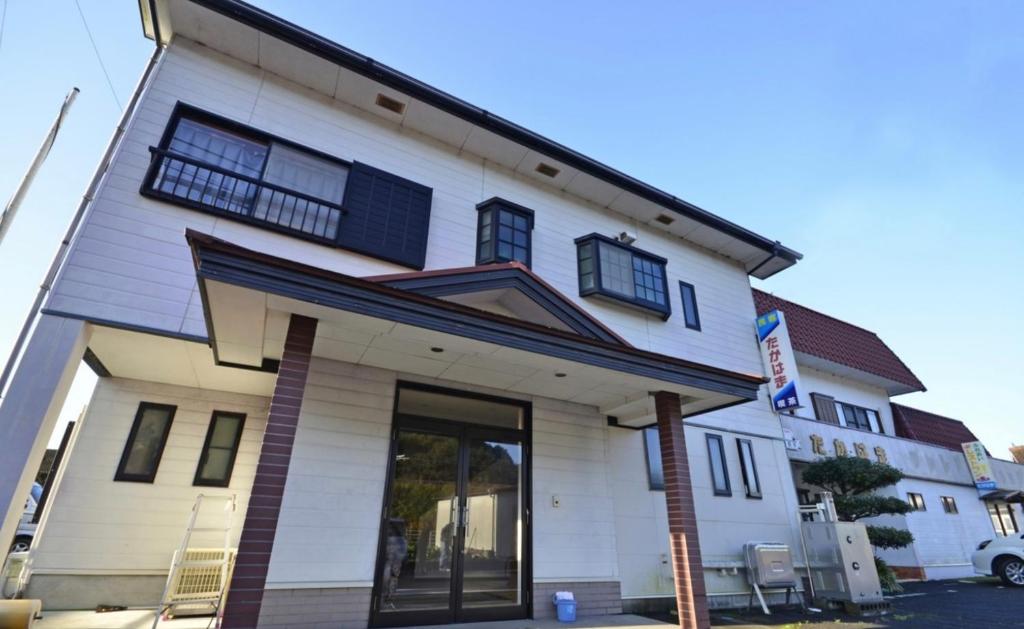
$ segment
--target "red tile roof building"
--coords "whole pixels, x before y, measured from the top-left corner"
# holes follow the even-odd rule
[[[802,353],[877,376],[902,385],[904,392],[925,390],[924,385],[892,350],[874,333],[757,289],[752,289],[756,310],[758,315],[777,309],[784,312],[794,352]]]
[[[961,451],[961,444],[967,442],[978,441],[978,439],[966,425],[961,421],[910,407],[892,403],[891,407],[897,436],[903,437],[957,451]]]

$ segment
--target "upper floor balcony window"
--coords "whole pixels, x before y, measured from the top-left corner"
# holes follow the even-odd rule
[[[581,296],[597,295],[660,314],[666,320],[671,312],[668,297],[667,277],[665,267],[668,260],[598,234],[589,235],[576,239],[578,259],[579,283]]]
[[[498,198],[493,198],[478,205],[478,223],[477,264],[518,261],[529,267],[531,263],[532,240],[531,235],[534,223],[534,214],[532,210]]]
[[[816,418],[821,421],[846,427],[878,433],[884,433],[880,419],[876,410],[866,408],[843,402],[838,401],[831,397],[818,393],[812,393],[811,396]]]
[[[423,267],[432,192],[429,188],[357,162],[348,162],[181,104],[177,107],[159,147],[152,147],[153,159],[141,192],[149,196],[325,244],[334,245],[417,268]]]

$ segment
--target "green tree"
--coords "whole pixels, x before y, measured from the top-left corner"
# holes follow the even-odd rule
[[[894,485],[905,477],[901,471],[889,465],[855,457],[834,457],[813,462],[803,469],[802,477],[804,482],[821,488],[833,494],[837,516],[840,521],[852,521],[884,515],[901,515],[912,511],[912,507],[900,498],[876,494],[877,490]],[[886,526],[866,525],[867,535],[874,548],[895,549],[906,547],[915,540],[909,530]],[[875,560],[883,587],[890,591],[897,591],[901,589],[892,570],[877,556]]]

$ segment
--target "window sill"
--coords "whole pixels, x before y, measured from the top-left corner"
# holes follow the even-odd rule
[[[664,321],[668,320],[671,314],[669,307],[631,298],[598,288],[580,290],[580,297],[592,297],[599,300],[618,305],[650,314],[654,314]]]

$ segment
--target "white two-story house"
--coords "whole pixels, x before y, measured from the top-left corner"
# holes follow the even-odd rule
[[[681,625],[707,627],[707,607],[732,603],[747,590],[740,554],[746,540],[798,543],[796,496],[779,420],[759,398],[765,379],[752,329],[755,310],[748,277],[767,278],[801,258],[791,249],[271,14],[234,0],[142,0],[142,30],[157,46],[91,187],[88,203],[0,409],[0,496],[6,509],[0,538],[8,539],[77,364],[84,358],[100,377],[87,412],[77,425],[33,545],[27,595],[54,609],[156,604],[197,495],[236,498],[229,539],[237,554],[225,611],[225,627],[390,626],[553,615],[552,592],[574,590],[581,615],[614,613],[668,600],[679,608]]]
[[[910,503],[911,513],[871,518],[864,522],[908,530],[915,536],[913,545],[897,550],[878,550],[878,554],[904,579],[962,578],[975,575],[970,556],[979,543],[996,535],[1011,535],[1019,532],[1021,492],[1024,488],[1024,465],[990,458],[996,490],[977,491],[961,445],[978,440],[963,422],[892,402],[889,398],[925,388],[918,378],[875,333],[757,289],[753,292],[759,314],[778,309],[785,313],[802,385],[811,402],[804,408],[780,415],[800,503],[816,504],[821,490],[802,482],[801,471],[807,462],[835,456],[858,456],[896,466],[906,478],[882,492]]]

